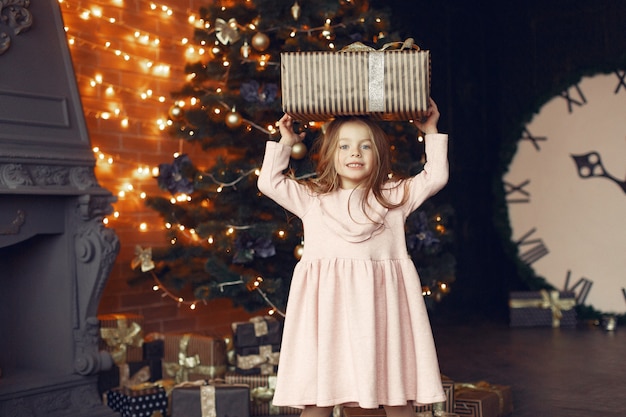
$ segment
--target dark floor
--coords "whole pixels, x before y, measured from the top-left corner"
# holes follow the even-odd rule
[[[471,382],[483,380],[493,384],[509,385],[512,391],[514,408],[513,417],[626,417],[626,328],[619,327],[613,332],[607,332],[598,327],[571,329],[533,328],[512,328],[502,325],[480,323],[476,325],[433,324],[441,371],[456,382]]]

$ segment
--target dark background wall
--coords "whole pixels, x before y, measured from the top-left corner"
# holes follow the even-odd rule
[[[420,46],[432,52],[432,94],[441,111],[440,130],[450,134],[451,179],[449,184],[438,198],[452,203],[455,210],[457,277],[453,292],[443,301],[435,314],[454,313],[454,318],[484,316],[505,322],[508,318],[508,292],[513,289],[527,289],[528,278],[521,273],[514,259],[514,248],[507,239],[509,233],[500,179],[510,160],[523,126],[546,101],[586,75],[626,68],[626,1],[610,0],[558,0],[513,2],[463,1],[446,0],[437,1],[375,0],[371,6],[378,8],[390,7],[396,30],[405,37],[413,37]]]

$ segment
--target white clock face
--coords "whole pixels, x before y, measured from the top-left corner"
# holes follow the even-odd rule
[[[613,73],[586,77],[546,103],[526,127],[508,171],[503,178],[513,239],[518,244],[520,258],[531,266],[536,274],[543,277],[558,289],[563,289],[569,270],[571,275],[569,288],[583,277],[592,283],[584,303],[604,312],[624,313],[626,304],[622,290],[626,285],[626,71]]]

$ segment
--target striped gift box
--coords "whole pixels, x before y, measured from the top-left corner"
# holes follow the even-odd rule
[[[298,120],[313,121],[323,121],[335,116],[366,115],[378,120],[410,120],[422,117],[427,108],[430,88],[430,53],[415,46],[409,49],[375,50],[360,44],[356,47],[350,46],[339,52],[285,52],[281,54],[281,80],[283,111]]]
[[[272,400],[276,382],[276,375],[243,375],[230,371],[225,374],[224,380],[228,384],[244,384],[250,386],[250,416],[257,416],[280,415],[291,415],[300,414],[302,410],[296,408],[283,406],[273,406]]]

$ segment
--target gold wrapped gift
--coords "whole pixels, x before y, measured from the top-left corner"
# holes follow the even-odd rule
[[[166,334],[164,337],[164,348],[163,371],[164,377],[173,377],[177,383],[188,381],[211,379],[223,376],[226,371],[226,347],[223,339],[192,334],[172,335]]]
[[[313,121],[324,121],[334,116],[367,115],[380,120],[409,120],[421,118],[427,109],[430,90],[430,51],[420,50],[409,38],[405,43],[400,42],[386,45],[379,51],[359,43],[352,44],[338,52],[286,52],[281,54],[281,80],[283,111],[298,120]]]
[[[512,394],[509,386],[491,384],[485,381],[468,383],[459,383],[455,384],[455,412],[461,416],[484,417],[502,417],[513,413]]]
[[[143,357],[142,347],[143,343],[143,331],[141,325],[143,322],[143,316],[134,314],[109,314],[97,316],[100,322],[100,335],[104,344],[103,348],[110,353],[114,361],[117,365],[129,362],[141,361]]]

